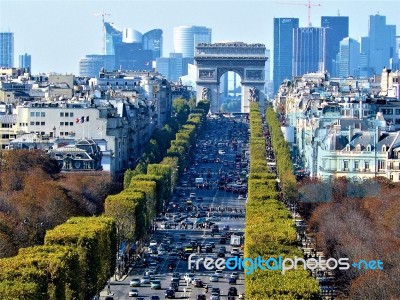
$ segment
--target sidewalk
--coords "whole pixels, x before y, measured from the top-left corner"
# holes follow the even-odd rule
[[[120,277],[117,275],[113,275],[109,280],[110,289],[111,293],[108,293],[108,284],[106,284],[102,291],[100,293],[100,297],[113,296],[112,289],[113,284],[116,283],[125,281],[126,279],[129,275],[136,264],[133,264],[129,266],[127,274],[126,274],[121,277]]]

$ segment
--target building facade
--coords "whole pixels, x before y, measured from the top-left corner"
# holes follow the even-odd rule
[[[202,26],[181,26],[173,28],[173,37],[174,53],[182,53],[182,57],[187,57],[194,58],[195,54],[195,50],[196,46],[200,43],[211,43],[212,36],[212,32],[211,28],[209,28]]]
[[[325,70],[326,28],[308,27],[306,28],[295,28],[293,31],[293,45],[292,76],[302,76],[303,74],[316,72]]]
[[[345,16],[321,16],[321,27],[326,29],[326,40],[325,47],[326,45],[325,56],[325,70],[332,76],[338,76],[335,72],[335,67],[333,63],[340,48],[340,43],[344,38],[349,37],[349,17]]]
[[[79,76],[88,77],[94,77],[98,76],[99,72],[104,68],[107,70],[113,70],[115,65],[115,55],[98,55],[92,54],[94,55],[88,55],[84,58],[79,61]]]
[[[279,87],[284,80],[292,78],[293,48],[293,29],[300,27],[299,26],[299,18],[274,18],[274,31],[273,66],[273,93],[277,92]]]
[[[340,46],[336,61],[337,65],[337,77],[347,77],[349,76],[358,77],[360,73],[359,69],[360,67],[360,44],[355,40],[351,38],[347,37],[340,41]]]
[[[0,32],[0,67],[11,68],[14,66],[14,33],[10,32]]]
[[[22,69],[26,70],[27,73],[31,73],[31,55],[30,55],[26,53],[22,55],[19,55],[19,68]]]

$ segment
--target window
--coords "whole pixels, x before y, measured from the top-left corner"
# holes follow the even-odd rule
[[[368,171],[369,171],[370,165],[369,161],[365,161],[364,164],[365,169],[364,167],[364,169]]]
[[[60,112],[60,117],[64,117],[64,112]]]
[[[74,123],[73,122],[69,122],[69,125],[72,126],[73,126]]]
[[[73,117],[75,115],[73,114],[75,113],[71,112],[69,113],[70,117]]]
[[[60,132],[60,136],[64,136],[64,132]]]
[[[386,152],[386,145],[383,145],[382,148],[382,152]]]
[[[366,149],[367,151],[371,151],[371,145],[367,145]]]
[[[400,109],[395,109],[395,113],[396,115],[400,115]]]
[[[65,136],[68,136],[69,133],[67,132],[65,132]]]
[[[60,126],[64,126],[64,122],[60,122]]]
[[[40,117],[41,113],[40,112],[36,112],[35,115],[36,117]]]
[[[68,161],[64,161],[64,169],[71,169],[71,163],[68,159]]]
[[[389,162],[388,165],[388,169],[392,170],[393,168],[393,162]]]
[[[69,117],[69,113],[67,112],[65,112],[65,117]]]
[[[30,125],[34,125],[36,123],[32,121],[31,120]]]
[[[386,165],[384,160],[378,160],[378,171],[384,170],[385,169],[385,165]]]
[[[36,122],[35,125],[40,125],[40,122]]]
[[[45,124],[45,122],[41,122],[41,126],[44,126]]]
[[[69,122],[64,122],[64,126],[68,126],[69,124]]]
[[[34,117],[35,116],[35,112],[30,112],[30,117]]]
[[[344,160],[343,163],[343,169],[344,171],[348,171],[349,165],[349,161],[348,160]]]
[[[390,180],[393,181],[393,174],[390,174]]]
[[[359,162],[360,161],[356,160],[354,162],[354,168],[355,170],[359,170]]]
[[[45,112],[41,112],[41,117],[45,117]]]

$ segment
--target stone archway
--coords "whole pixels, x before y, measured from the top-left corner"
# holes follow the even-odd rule
[[[218,113],[220,108],[219,89],[221,76],[225,73],[231,71],[236,73],[240,76],[242,89],[241,112],[245,113],[249,112],[249,102],[254,101],[259,102],[261,111],[263,111],[265,106],[264,101],[265,97],[264,93],[265,77],[265,63],[267,59],[265,52],[265,45],[261,44],[248,44],[240,42],[232,43],[200,44],[196,47],[195,64],[197,68],[197,78],[196,83],[197,101],[204,99],[211,101],[211,113]]]

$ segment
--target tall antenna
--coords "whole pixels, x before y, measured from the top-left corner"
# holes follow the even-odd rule
[[[94,13],[95,16],[102,16],[102,48],[102,52],[104,56],[106,53],[106,40],[105,23],[105,16],[110,16],[112,15],[108,13],[103,11],[103,12],[98,13]]]
[[[282,2],[278,2],[283,4],[298,5],[307,6],[308,10],[308,27],[310,27],[312,26],[311,21],[311,7],[314,6],[321,6],[321,4],[319,3],[311,3],[311,0],[308,0],[308,3],[298,3]]]

